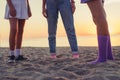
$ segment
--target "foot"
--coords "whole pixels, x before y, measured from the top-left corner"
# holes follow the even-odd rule
[[[15,56],[13,55],[11,56],[9,56],[8,63],[12,63],[15,62]]]
[[[17,61],[22,61],[28,59],[22,55],[20,55],[14,59]]]
[[[114,58],[113,57],[109,57],[106,59],[110,60],[114,60]]]
[[[74,59],[78,59],[79,58],[79,54],[72,54],[72,58]]]
[[[56,59],[56,57],[57,59],[56,54],[51,54],[50,58],[51,56],[51,59]]]

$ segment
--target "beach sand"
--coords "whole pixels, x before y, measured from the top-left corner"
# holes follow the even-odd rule
[[[120,47],[113,47],[113,52],[115,59],[114,61],[108,61],[105,63],[96,64],[94,65],[88,64],[88,62],[95,60],[97,56],[97,48],[95,47],[79,47],[80,58],[78,59],[72,59],[71,54],[70,48],[68,47],[58,47],[57,50],[57,59],[53,60],[49,58],[49,48],[33,47],[26,47],[22,49],[22,54],[26,56],[28,59],[29,60],[13,63],[7,63],[8,50],[10,49],[6,48],[0,48],[0,80],[120,80]]]

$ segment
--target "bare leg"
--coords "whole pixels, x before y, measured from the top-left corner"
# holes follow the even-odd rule
[[[16,49],[20,49],[21,47],[23,35],[24,27],[25,23],[25,19],[19,19],[18,22],[18,29],[17,36]]]
[[[21,55],[21,48],[23,35],[24,27],[25,23],[25,19],[19,19],[18,22],[18,29],[16,43],[16,49],[15,53],[16,59],[14,60],[18,61],[22,61],[28,59],[22,56],[24,55]]]
[[[101,0],[95,0],[93,1],[87,3],[87,4],[90,9],[90,10],[92,14],[93,20],[97,27],[97,34],[100,35],[106,36],[109,35],[108,26],[106,19],[106,16],[105,11],[103,7],[103,4]]]
[[[16,39],[17,27],[17,19],[13,18],[11,18],[10,20],[9,18],[10,24],[10,29],[9,42],[10,50],[14,50],[15,48]]]

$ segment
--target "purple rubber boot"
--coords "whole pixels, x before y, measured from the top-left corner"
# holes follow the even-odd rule
[[[107,60],[107,54],[108,40],[108,36],[98,36],[98,49],[99,47],[98,55],[98,59],[95,61],[90,62],[90,64],[96,64],[102,62],[106,62]]]
[[[108,36],[108,41],[107,54],[107,59],[110,60],[114,60],[113,56],[112,51],[111,45],[110,36]]]

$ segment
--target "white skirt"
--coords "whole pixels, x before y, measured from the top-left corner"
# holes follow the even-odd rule
[[[5,19],[14,18],[21,19],[28,19],[29,18],[28,13],[28,7],[27,0],[11,0],[14,7],[15,7],[16,11],[16,16],[14,17],[11,16],[10,13],[9,7],[7,3],[6,7],[5,14]]]

